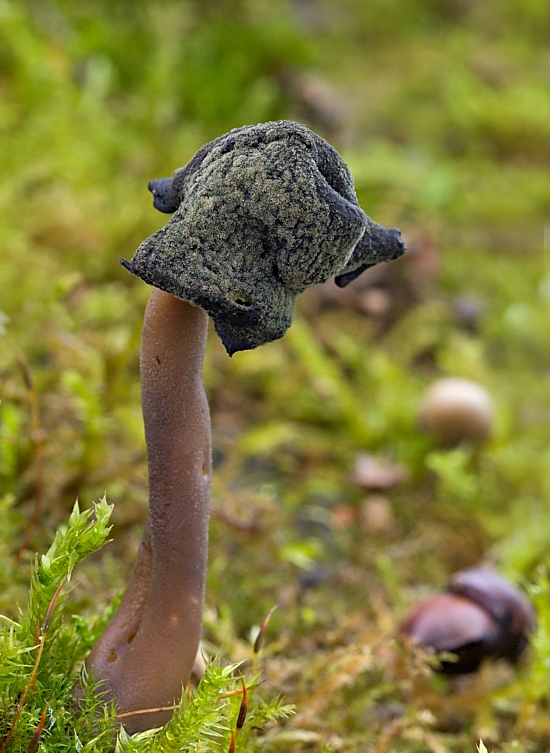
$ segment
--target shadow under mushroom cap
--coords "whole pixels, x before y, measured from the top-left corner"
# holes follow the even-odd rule
[[[370,264],[398,257],[405,250],[397,230],[389,230],[372,222],[358,205],[350,172],[338,154],[329,144],[304,126],[286,120],[236,129],[203,147],[184,168],[177,170],[172,179],[163,179],[150,183],[157,209],[175,213],[167,225],[143,242],[130,262],[122,261],[125,267],[148,283],[205,309],[214,320],[216,330],[230,355],[282,337],[292,322],[296,297],[306,288],[338,275],[340,284],[346,284]]]

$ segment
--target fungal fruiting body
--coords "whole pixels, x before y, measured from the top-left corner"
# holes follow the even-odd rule
[[[428,390],[422,401],[419,413],[420,427],[431,433],[445,446],[454,446],[462,442],[478,444],[488,440],[492,434],[495,418],[495,409],[493,401],[486,389],[477,383],[461,378],[450,377],[436,381]]]
[[[484,568],[472,568],[454,573],[445,592],[427,598],[412,608],[401,624],[400,632],[416,642],[437,652],[449,652],[455,655],[455,661],[445,659],[441,660],[441,671],[449,675],[470,673],[476,671],[484,659],[505,659],[511,663],[516,663],[527,646],[529,636],[535,631],[535,617],[533,607],[519,590],[498,574]]]
[[[300,124],[282,121],[237,129],[204,146],[186,166],[176,171],[174,176],[149,183],[158,210],[174,214],[168,224],[141,244],[133,259],[123,265],[154,287],[145,316],[141,350],[142,399],[148,458],[150,505],[142,543],[128,588],[119,608],[92,650],[87,666],[107,698],[115,699],[119,714],[173,705],[189,680],[198,648],[204,600],[211,460],[210,419],[201,373],[209,314],[229,354],[280,338],[291,324],[296,296],[308,287],[336,275],[337,283],[344,286],[368,266],[400,256],[405,250],[398,231],[375,224],[359,207],[348,168],[330,145]],[[127,716],[123,725],[132,733],[163,724],[172,714],[168,711]]]
[[[304,126],[287,120],[236,129],[203,147],[186,166],[175,171],[174,176],[150,182],[156,208],[174,215],[165,227],[143,242],[130,262],[123,262],[129,270],[151,284],[205,309],[213,319],[217,331],[229,354],[282,337],[291,324],[296,297],[307,288],[336,276],[336,283],[344,287],[369,266],[399,257],[405,250],[398,230],[385,228],[369,219],[357,202],[351,174],[340,156],[329,144]]]

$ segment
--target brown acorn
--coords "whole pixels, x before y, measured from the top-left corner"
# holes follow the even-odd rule
[[[498,638],[493,647],[493,658],[504,658],[515,664],[528,644],[528,636],[534,632],[536,627],[536,619],[533,607],[524,595],[508,581],[493,571],[483,568],[470,568],[455,573],[451,578],[446,590],[453,595],[465,597],[485,610],[499,627]]]
[[[513,664],[517,662],[528,643],[529,635],[535,631],[535,614],[532,606],[521,592],[499,575],[487,569],[471,568],[459,572],[452,576],[445,592],[427,598],[412,608],[401,624],[400,632],[423,646],[434,649],[437,653],[450,652],[456,656],[456,661],[444,659],[441,663],[440,671],[448,675],[466,674],[476,671],[484,659],[504,659]]]

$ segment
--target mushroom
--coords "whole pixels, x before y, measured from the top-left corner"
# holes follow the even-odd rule
[[[479,568],[470,568],[454,574],[450,580],[446,592],[426,598],[414,607],[405,618],[399,631],[416,642],[437,652],[452,652],[456,657],[456,661],[442,659],[441,672],[451,675],[475,672],[485,658],[506,660],[512,664],[516,664],[528,643],[528,636],[535,631],[535,614],[532,606],[520,591],[499,575],[487,569]]]
[[[469,380],[452,377],[439,380],[432,384],[423,398],[419,413],[419,422],[422,429],[435,435],[442,446],[455,446],[464,441],[479,444],[488,439],[493,431],[495,410],[493,400],[485,388],[478,384]]]
[[[119,713],[170,706],[180,698],[183,686],[188,682],[198,649],[204,600],[211,465],[210,418],[201,375],[209,313],[229,355],[280,338],[291,324],[296,296],[308,287],[333,277],[343,287],[369,266],[399,257],[405,250],[398,231],[375,224],[358,206],[350,172],[334,148],[303,125],[285,120],[236,129],[203,147],[175,176],[150,182],[155,208],[173,215],[167,225],[142,243],[130,262],[122,260],[124,267],[155,287],[146,310],[141,348],[141,378],[150,490],[149,513],[133,574],[119,608],[93,648],[86,666],[108,699],[115,699]],[[170,710],[126,717],[125,726],[130,734],[165,723],[171,716]]]

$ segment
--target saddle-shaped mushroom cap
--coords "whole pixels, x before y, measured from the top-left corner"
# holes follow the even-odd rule
[[[338,154],[328,143],[304,126],[287,120],[236,129],[204,146],[186,166],[176,171],[173,177],[150,182],[155,208],[174,215],[166,226],[142,242],[131,262],[123,261],[124,266],[146,282],[208,311],[228,353],[249,349],[282,337],[292,322],[296,297],[305,289],[335,276],[342,287],[371,265],[399,257],[405,250],[398,231],[372,223],[358,204],[350,171]]]

